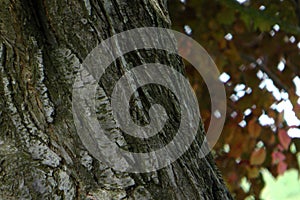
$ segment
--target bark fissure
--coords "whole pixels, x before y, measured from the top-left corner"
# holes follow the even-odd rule
[[[156,172],[137,174],[124,173],[115,171],[93,157],[83,145],[76,132],[72,112],[72,89],[75,77],[82,69],[81,63],[92,49],[113,34],[134,28],[148,26],[171,27],[165,1],[158,0],[106,1],[102,0],[68,1],[53,0],[33,1],[23,0],[19,2],[3,0],[3,5],[0,9],[0,110],[0,199],[135,199],[232,199],[218,173],[211,156],[201,159],[198,150],[204,136],[204,128],[200,127],[198,137],[188,152],[171,165]],[[150,50],[133,52],[123,56],[110,66],[107,72],[99,82],[96,99],[98,119],[105,129],[109,138],[121,148],[138,152],[160,147],[171,140],[180,120],[180,109],[177,104],[175,95],[163,88],[152,86],[142,88],[133,96],[132,107],[132,119],[138,123],[149,123],[149,107],[158,101],[163,104],[171,117],[166,127],[156,138],[147,142],[135,139],[123,133],[117,121],[113,117],[112,108],[110,104],[111,93],[114,85],[123,74],[138,65],[149,63],[160,63],[168,65],[184,74],[183,63],[179,57],[163,51]],[[133,79],[131,84],[136,84],[138,79]],[[135,162],[129,158],[126,162]],[[171,36],[165,36],[168,41]]]

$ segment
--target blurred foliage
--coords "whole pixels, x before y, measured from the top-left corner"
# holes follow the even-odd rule
[[[299,124],[287,123],[290,116],[279,108],[285,102],[291,102],[295,116],[300,118],[299,92],[296,95],[296,88],[300,88],[300,84],[296,85],[293,81],[295,77],[300,77],[300,2],[296,0],[249,0],[242,3],[234,0],[169,0],[169,8],[174,29],[186,33],[200,43],[208,52],[214,60],[221,73],[225,72],[231,79],[224,81],[228,98],[227,105],[227,120],[221,136],[214,148],[217,163],[229,188],[234,195],[236,199],[243,199],[252,194],[257,200],[265,182],[262,177],[262,169],[268,169],[274,177],[284,173],[288,169],[299,169],[297,155],[300,151],[300,139],[289,137],[290,129],[299,130]],[[210,101],[207,89],[199,74],[186,62],[186,68],[189,78],[198,97],[202,117],[207,128],[210,116]],[[246,191],[242,188],[240,182],[245,178],[252,186]],[[272,123],[264,123],[263,117],[269,119]],[[274,85],[273,89],[269,85]]]
[[[298,172],[295,170],[290,170],[283,174],[285,175],[280,176],[276,179],[267,171],[263,171],[262,174],[263,172],[264,181],[268,183],[266,187],[262,190],[261,194],[261,198],[264,199],[268,199],[277,200],[275,199],[282,200],[299,200],[300,196],[300,191],[299,189],[300,181],[298,177]]]

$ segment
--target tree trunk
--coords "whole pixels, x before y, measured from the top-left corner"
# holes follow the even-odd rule
[[[188,151],[175,162],[169,166],[155,172],[143,173],[128,173],[115,171],[91,156],[77,135],[72,113],[72,86],[80,65],[90,51],[102,41],[115,34],[133,28],[150,26],[170,28],[170,23],[165,0],[110,0],[86,0],[82,1],[72,0],[17,1],[1,0],[0,15],[0,128],[0,199],[210,199],[232,199],[229,194],[216,168],[211,155],[199,159],[199,146],[203,139],[204,131],[200,128],[197,138]],[[143,51],[126,55],[123,60],[117,60],[110,69],[110,73],[99,81],[104,92],[105,98],[99,98],[98,103],[104,105],[100,111],[107,123],[114,125],[109,102],[102,99],[109,98],[115,83],[128,68],[145,63],[158,62],[172,66],[183,74],[183,64],[179,57],[159,50],[149,52]],[[138,122],[147,123],[147,106],[159,101],[174,119],[169,121],[169,128],[162,130],[165,136],[178,126],[178,115],[174,110],[177,106],[176,101],[167,90],[163,90],[157,86],[151,85],[140,90],[136,99],[144,100],[142,109],[133,110],[133,117]],[[124,136],[124,148],[136,151],[142,151],[153,145],[164,144],[171,136],[156,138],[147,145],[133,137]],[[114,134],[118,127],[109,127],[108,131]],[[149,96],[149,90],[154,94]],[[135,109],[137,103],[133,103]]]

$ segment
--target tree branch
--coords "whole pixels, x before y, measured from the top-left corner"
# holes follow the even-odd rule
[[[267,66],[263,63],[258,63],[256,59],[250,56],[243,54],[241,54],[241,58],[249,62],[253,63],[262,71],[267,74],[269,78],[273,81],[275,85],[281,89],[286,90],[284,91],[288,92],[288,87],[283,83],[282,82]]]

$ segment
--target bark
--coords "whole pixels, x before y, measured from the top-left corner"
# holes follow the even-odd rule
[[[25,1],[1,0],[0,15],[0,140],[0,199],[231,199],[211,156],[199,159],[199,149],[204,133],[202,126],[200,126],[198,137],[188,151],[179,159],[166,168],[151,173],[135,174],[117,172],[93,158],[82,144],[76,132],[72,112],[72,87],[76,73],[79,69],[80,64],[94,47],[102,41],[116,33],[138,27],[152,26],[161,27],[171,27],[165,0],[105,0],[63,1],[59,0]],[[138,123],[147,123],[148,117],[147,111],[150,105],[158,102],[163,104],[171,119],[167,122],[168,128],[163,129],[161,137],[156,137],[146,143],[125,135],[115,125],[108,102],[114,84],[126,70],[143,63],[158,62],[170,65],[184,74],[182,60],[177,56],[171,55],[159,50],[134,52],[116,61],[99,83],[102,89],[97,100],[98,105],[103,105],[98,110],[108,125],[108,132],[124,139],[124,148],[139,152],[152,148],[157,148],[169,141],[172,137],[172,132],[178,125],[178,107],[176,99],[168,91],[153,85],[140,89],[133,103],[132,116]],[[137,106],[137,101],[141,101],[143,106],[140,110]]]

